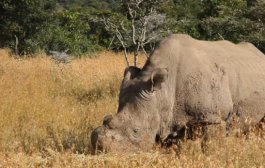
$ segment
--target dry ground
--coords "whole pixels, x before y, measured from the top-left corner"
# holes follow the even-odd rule
[[[175,154],[172,150],[166,151],[159,150],[148,153],[142,153],[126,155],[127,154],[111,154],[95,156],[90,155],[91,149],[89,138],[90,133],[93,128],[101,124],[103,116],[110,113],[115,113],[117,106],[117,100],[119,85],[123,75],[123,71],[125,67],[125,61],[121,54],[117,54],[109,52],[100,53],[98,57],[93,59],[89,59],[83,58],[66,65],[58,65],[44,55],[40,54],[34,58],[30,58],[16,59],[8,54],[8,50],[1,49],[0,52],[0,168],[5,167],[103,167],[224,167],[256,167],[265,168],[265,140],[258,136],[251,136],[248,138],[231,137],[221,138],[211,142],[209,148],[212,150],[208,156],[201,153],[199,140],[195,141],[188,141],[183,144],[183,151],[180,158],[176,158]],[[145,60],[143,56],[140,60],[142,66]]]

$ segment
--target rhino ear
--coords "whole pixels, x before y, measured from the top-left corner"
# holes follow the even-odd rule
[[[128,81],[136,77],[141,71],[141,69],[133,66],[129,66],[131,67],[126,68],[124,74],[124,81]]]
[[[162,85],[162,83],[166,81],[168,77],[168,70],[165,68],[157,68],[159,69],[154,69],[156,70],[152,71],[151,76],[151,92],[153,92],[161,89]]]

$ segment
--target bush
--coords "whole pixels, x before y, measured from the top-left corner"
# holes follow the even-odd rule
[[[33,53],[39,50],[43,50],[47,52],[52,51],[50,50],[57,51],[62,51],[69,50],[69,54],[76,56],[80,56],[84,54],[88,55],[103,48],[98,44],[100,42],[96,39],[94,34],[91,33],[92,30],[90,26],[90,22],[91,17],[89,13],[85,13],[78,11],[64,11],[62,12],[56,13],[52,16],[53,20],[42,25],[42,28],[32,37],[26,41],[26,45],[29,52]]]

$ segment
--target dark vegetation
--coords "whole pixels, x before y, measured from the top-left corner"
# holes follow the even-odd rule
[[[50,51],[63,51],[68,50],[68,53],[75,56],[88,55],[97,51],[109,48],[115,50],[122,50],[123,48],[116,38],[115,40],[112,34],[106,30],[102,18],[105,17],[114,17],[118,20],[123,20],[130,19],[120,0],[22,0],[0,0],[0,47],[8,47],[18,54],[22,55],[35,53],[41,51],[49,52]],[[235,42],[247,41],[251,42],[265,53],[265,0],[235,0],[231,1],[223,0],[204,0],[200,1],[188,0],[163,0],[158,7],[158,13],[164,15],[166,20],[164,26],[168,31],[162,35],[165,36],[171,33],[186,33],[196,38],[210,40],[226,39]],[[109,45],[113,39],[112,46]]]

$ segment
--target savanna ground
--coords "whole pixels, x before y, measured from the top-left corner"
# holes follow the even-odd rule
[[[246,167],[244,168],[254,167],[265,168],[265,140],[260,136],[252,135],[247,138],[234,136],[217,139],[209,143],[210,154],[206,155],[202,153],[199,140],[184,142],[181,157],[177,158],[175,153],[172,149],[167,151],[158,149],[148,153],[126,154],[102,154],[97,156],[91,155],[90,134],[94,127],[101,125],[103,117],[107,114],[116,113],[119,88],[125,66],[125,62],[122,55],[109,52],[100,53],[97,58],[90,59],[84,58],[78,60],[74,60],[69,64],[64,65],[55,63],[43,54],[38,55],[34,58],[28,58],[18,59],[10,56],[7,50],[2,49],[0,52],[0,168],[5,167],[100,167],[186,167],[190,168],[195,167]],[[145,58],[141,57],[140,64],[143,65]]]

